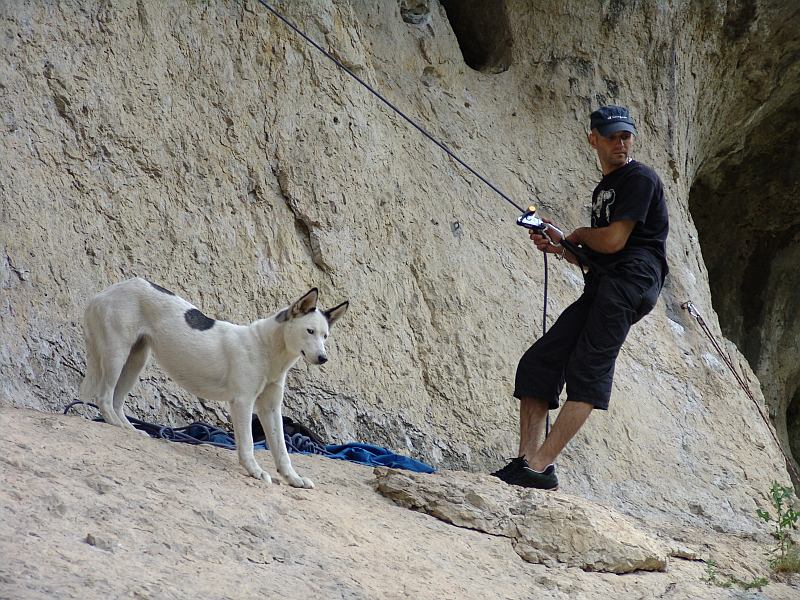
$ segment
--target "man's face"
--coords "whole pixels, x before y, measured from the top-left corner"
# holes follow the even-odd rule
[[[626,164],[629,159],[629,155],[633,145],[634,138],[633,134],[627,131],[620,131],[612,133],[607,136],[600,135],[598,129],[593,129],[588,137],[590,145],[596,150],[603,174],[607,174],[616,169]]]

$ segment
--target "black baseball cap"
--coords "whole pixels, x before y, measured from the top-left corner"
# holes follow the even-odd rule
[[[590,129],[596,129],[604,137],[619,131],[627,131],[638,136],[638,132],[627,108],[625,107],[613,105],[608,105],[602,107],[591,113],[590,120]]]

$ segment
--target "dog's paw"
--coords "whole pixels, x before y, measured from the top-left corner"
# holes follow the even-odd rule
[[[294,475],[296,476],[286,478],[288,483],[293,487],[300,488],[309,489],[313,489],[314,487],[312,480],[298,475]]]
[[[260,469],[257,471],[253,471],[249,474],[256,479],[263,481],[268,484],[272,484],[272,479],[269,474],[265,471]]]

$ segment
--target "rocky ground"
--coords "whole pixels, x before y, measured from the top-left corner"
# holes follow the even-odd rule
[[[250,598],[540,598],[757,598],[788,599],[800,596],[800,580],[771,583],[759,591],[712,586],[702,581],[709,570],[704,560],[715,560],[718,571],[748,581],[768,572],[764,553],[770,544],[767,535],[744,537],[676,526],[656,528],[570,494],[569,488],[553,493],[517,490],[481,474],[445,471],[430,475],[371,468],[315,456],[293,456],[298,470],[314,479],[316,490],[297,490],[284,485],[265,485],[244,475],[232,451],[158,441],[75,417],[5,407],[0,410],[0,544],[0,598]],[[270,453],[260,452],[257,459],[272,471]]]

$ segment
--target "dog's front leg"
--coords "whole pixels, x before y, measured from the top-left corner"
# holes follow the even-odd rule
[[[308,488],[314,488],[313,482],[309,479],[302,477],[293,469],[285,443],[281,410],[283,395],[283,386],[279,384],[268,384],[256,401],[256,411],[263,428],[267,437],[276,467],[280,475],[293,487]]]
[[[230,409],[239,461],[249,474],[255,478],[271,483],[271,477],[259,465],[255,460],[251,425],[254,401],[237,398],[230,403]]]

